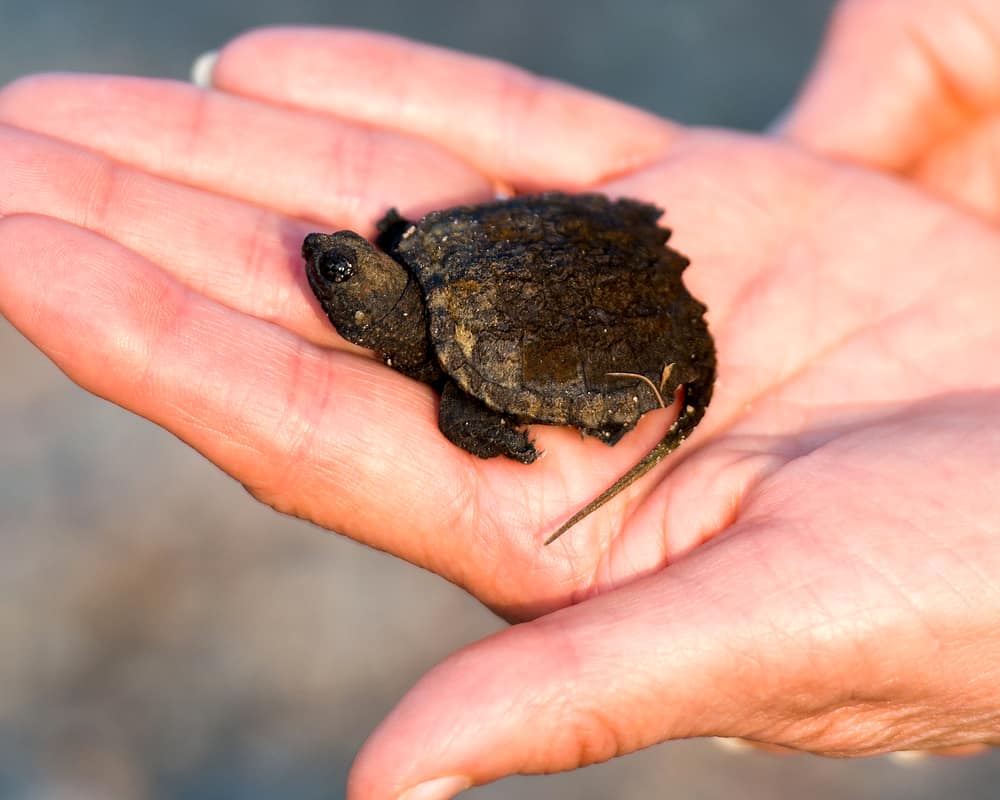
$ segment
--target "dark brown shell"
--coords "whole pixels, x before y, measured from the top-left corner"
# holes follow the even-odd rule
[[[614,440],[662,402],[653,386],[659,387],[663,402],[669,404],[678,385],[714,376],[714,346],[703,317],[706,307],[690,295],[680,278],[689,260],[665,245],[670,233],[656,223],[662,212],[652,205],[626,199],[612,201],[603,196],[552,193],[433,212],[402,233],[393,254],[415,274],[426,297],[431,339],[442,368],[467,392],[498,411],[528,421],[577,426],[594,435]],[[621,377],[615,372],[644,376],[651,384],[635,377]]]

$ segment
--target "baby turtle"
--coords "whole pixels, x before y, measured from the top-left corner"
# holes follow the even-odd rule
[[[684,407],[662,441],[617,481],[555,531],[546,545],[636,480],[676,448],[701,420],[712,394],[715,375],[715,346],[703,317],[707,308],[688,293],[680,277],[689,260],[665,244],[671,232],[656,223],[663,212],[655,206],[629,199],[611,200],[599,194],[570,195],[554,192],[435,211],[412,223],[392,209],[379,223],[375,246],[353,231],[307,235],[302,248],[309,284],[330,320],[343,338],[376,351],[388,366],[440,390],[439,428],[452,443],[482,458],[504,455],[528,465],[539,456],[523,427],[535,423],[573,426],[613,446],[646,412],[670,404],[678,387],[684,385]]]

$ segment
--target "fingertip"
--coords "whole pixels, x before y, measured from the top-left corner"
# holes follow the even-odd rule
[[[678,630],[654,611],[665,604],[648,593],[658,591],[648,582],[597,597],[503,631],[459,651],[434,668],[416,684],[365,743],[352,768],[350,798],[396,798],[403,788],[419,785],[443,775],[467,777],[477,787],[514,774],[540,774],[570,770],[608,760],[675,736],[704,735],[699,726],[709,717],[701,687],[706,683],[704,664],[690,665],[674,653],[685,653]]]
[[[52,85],[66,78],[65,74],[53,72],[42,72],[21,76],[0,87],[0,119],[6,119],[10,114],[11,110],[36,108],[40,105],[44,109],[46,94]]]
[[[92,231],[39,214],[13,214],[0,220],[0,311],[77,382],[102,397],[120,375],[145,368],[150,348],[146,333],[179,315],[188,295],[184,289],[166,279],[153,265],[132,251]],[[82,354],[111,353],[117,369],[108,371],[107,364]]]
[[[451,655],[419,680],[365,742],[352,767],[348,785],[348,798],[396,800],[412,787],[435,787],[442,776],[463,776],[467,786],[484,784],[514,773],[539,771],[525,754],[534,749],[536,763],[551,743],[535,741],[543,723],[540,714],[533,725],[524,725],[524,717],[539,707],[534,698],[539,680],[555,673],[551,655],[532,643],[533,635],[539,633],[539,623],[526,623],[505,630],[466,647]],[[440,785],[453,789],[457,783]],[[554,701],[546,711],[554,710]]]
[[[221,47],[200,56],[199,60],[207,55],[213,56],[210,62],[212,86],[232,93],[258,96],[264,98],[280,91],[286,92],[288,102],[299,107],[309,107],[301,100],[300,93],[308,93],[312,84],[309,71],[310,53],[324,49],[339,49],[341,38],[355,33],[348,29],[325,29],[308,26],[282,26],[278,25],[252,28],[232,38]],[[286,85],[284,78],[290,71],[304,79],[297,85]],[[395,38],[383,33],[385,39]],[[252,91],[257,86],[261,91]]]

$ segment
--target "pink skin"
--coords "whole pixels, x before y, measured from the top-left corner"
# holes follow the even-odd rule
[[[950,201],[995,220],[1000,218],[1000,8],[994,0],[842,0],[815,70],[782,129],[785,136],[812,149],[893,172],[918,183]]]
[[[21,80],[0,94],[0,311],[80,385],[171,430],[247,486],[260,500],[433,570],[519,624],[460,651],[426,674],[377,730],[357,758],[348,791],[352,800],[388,800],[425,781],[450,776],[437,797],[511,774],[571,769],[674,737],[730,735],[836,756],[1000,741],[1000,510],[994,493],[1000,471],[1000,377],[997,373],[1000,233],[980,218],[877,172],[824,159],[780,141],[683,128],[577,89],[539,80],[504,65],[359,31],[284,30],[249,33],[222,50],[211,93],[168,82],[91,76],[46,76]],[[433,394],[337,339],[306,290],[296,248],[311,226],[369,228],[389,202],[409,213],[491,194],[495,186],[585,188],[640,197],[666,207],[676,246],[692,258],[687,284],[708,306],[721,362],[716,398],[694,437],[652,474],[547,549],[539,546],[546,532],[649,447],[667,422],[653,414],[613,450],[563,429],[536,431],[547,458],[531,466],[476,459],[449,445],[436,430]]]

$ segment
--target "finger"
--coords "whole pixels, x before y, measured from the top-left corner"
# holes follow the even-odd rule
[[[275,509],[307,519],[425,567],[474,592],[485,603],[512,616],[529,616],[566,602],[590,573],[551,548],[541,548],[540,520],[555,519],[566,510],[565,465],[552,458],[529,467],[503,458],[484,462],[457,449],[439,434],[433,391],[365,357],[317,348],[276,326],[226,308],[182,286],[138,254],[92,233],[48,218],[16,215],[0,218],[0,312],[82,387],[157,423],[194,447]],[[539,435],[543,443],[574,439],[572,431],[552,430]]]
[[[540,78],[500,62],[453,52],[386,35],[351,30],[275,28],[259,30],[235,39],[222,49],[212,72],[213,85],[226,91],[423,137],[457,152],[483,172],[522,189],[546,187],[584,187],[659,159],[671,141],[675,127],[657,117],[617,102],[557,82]]]
[[[490,196],[491,185],[467,164],[429,143],[304,111],[284,108],[169,81],[105,76],[44,75],[21,79],[0,92],[0,121],[78,144],[121,162],[171,180],[266,207],[296,217],[367,232],[391,203],[407,213]]]
[[[280,216],[233,200],[159,179],[118,165],[94,153],[18,130],[0,127],[0,168],[12,176],[10,193],[0,202],[0,214],[43,214],[89,228],[128,247],[204,297],[327,345],[338,342],[326,320],[316,311],[303,282],[299,248],[304,229]],[[508,581],[492,586],[473,586],[496,567],[477,571],[491,562],[508,564],[513,571],[525,549],[532,549],[574,510],[583,506],[654,445],[669,422],[662,415],[650,414],[611,452],[597,441],[582,442],[571,431],[543,428],[532,432],[539,449],[552,455],[530,468],[503,462],[484,464],[473,459],[465,474],[480,474],[477,503],[470,507],[469,529],[493,538],[489,548],[474,537],[465,537],[446,552],[467,551],[461,562],[467,587],[478,588],[485,601],[508,615],[522,617],[565,602],[575,589],[572,581],[546,581],[542,573],[532,573],[527,582]],[[602,559],[603,548],[585,543],[614,537],[615,531],[650,492],[654,484],[649,481],[624,494],[599,517],[592,518],[593,536],[585,539],[581,525],[577,542],[563,544],[580,557],[568,559],[554,552],[544,557],[562,570],[577,563],[576,579],[594,579],[593,562]],[[599,578],[614,583],[621,568]],[[660,548],[661,538],[650,537],[652,549]],[[499,558],[491,547],[509,549]],[[450,447],[450,455],[469,458]],[[443,442],[435,428],[433,440]]]
[[[717,548],[697,553],[658,576],[504,631],[459,651],[421,679],[368,740],[356,760],[349,782],[348,797],[369,800],[401,799],[409,789],[437,781],[441,787],[480,785],[511,775],[557,772],[600,762],[672,738],[755,731],[761,722],[758,711],[771,689],[757,691],[759,678],[766,670],[767,653],[749,635],[748,598],[774,595],[775,587],[756,586],[757,594],[743,594],[754,581],[751,569],[742,571]]]
[[[931,497],[914,505],[912,485],[934,485],[933,477],[963,466],[995,463],[997,437],[967,437],[995,418],[993,398],[977,392],[960,399],[934,402],[912,421],[907,415],[841,440],[799,460],[746,498],[740,520],[720,539],[650,577],[506,631],[464,649],[431,671],[408,693],[361,750],[350,779],[349,798],[390,799],[415,786],[450,778],[474,786],[512,774],[563,771],[617,756],[669,739],[696,736],[734,736],[837,756],[873,755],[899,748],[932,747],[981,740],[993,732],[978,722],[995,704],[989,638],[980,656],[968,657],[969,640],[979,641],[993,618],[981,599],[992,594],[995,555],[978,549],[974,561],[960,555],[989,539],[995,515],[987,474],[960,487],[960,519]],[[934,531],[923,549],[898,533],[923,530]]]
[[[801,95],[782,128],[783,135],[819,150],[888,169],[906,171],[936,143],[946,140],[975,120],[1000,109],[1000,8],[991,0],[844,0],[835,14],[822,54]]]
[[[0,311],[79,385],[169,429],[280,511],[303,516],[424,565],[441,562],[447,540],[431,554],[433,539],[458,524],[466,510],[460,505],[467,477],[434,429],[430,391],[368,360],[312,347],[277,327],[229,310],[182,287],[138,255],[87,231],[41,217],[13,216],[0,219]]]
[[[5,192],[0,198],[0,216],[38,213],[88,229],[119,243],[161,267],[184,286],[226,306],[286,328],[318,343],[352,349],[337,336],[316,306],[307,285],[300,253],[302,238],[314,227],[259,207],[168,181],[118,164],[95,153],[40,136],[0,125],[0,173],[6,176]]]

